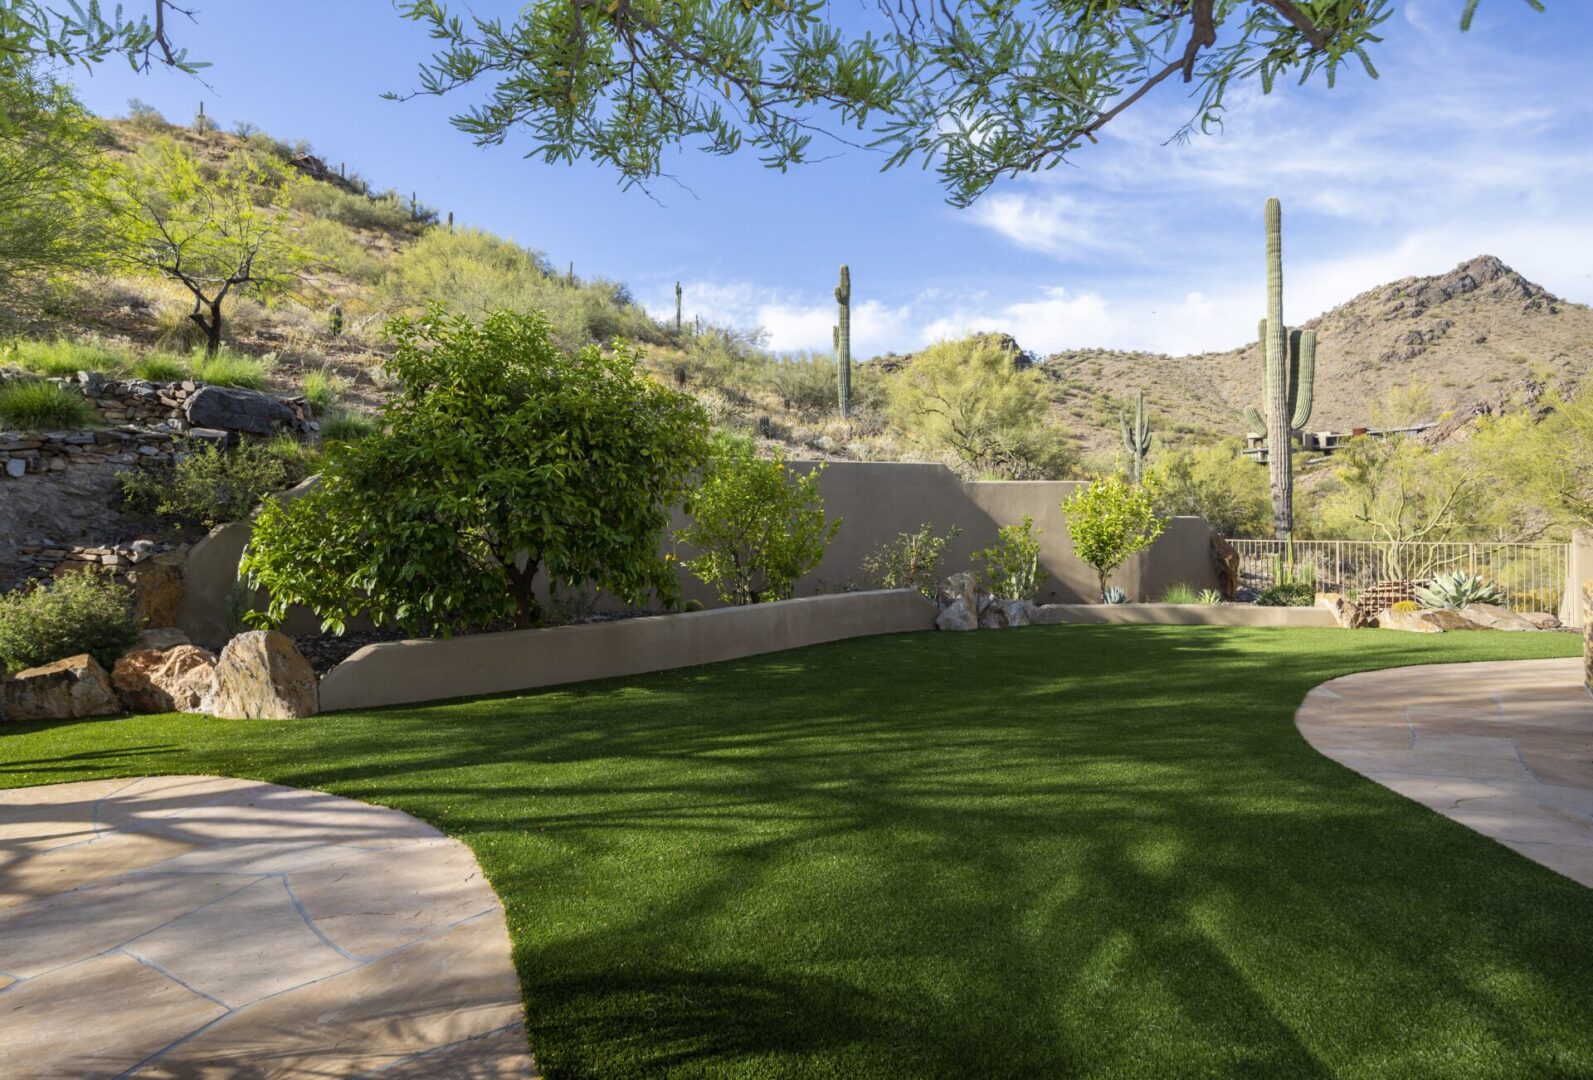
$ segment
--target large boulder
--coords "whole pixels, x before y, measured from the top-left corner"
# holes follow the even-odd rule
[[[217,660],[214,654],[191,644],[183,644],[166,650],[144,649],[127,654],[117,661],[111,677],[113,687],[129,711],[146,713],[179,712],[198,712],[214,688]]]
[[[1526,612],[1519,615],[1539,630],[1554,630],[1562,628],[1562,624],[1558,616],[1545,612]]]
[[[172,627],[177,621],[181,610],[184,593],[183,553],[167,553],[137,565],[127,573],[127,580],[134,590],[136,616],[141,626],[156,628]]]
[[[191,644],[191,640],[186,633],[175,627],[166,626],[142,630],[139,634],[135,649],[146,650],[164,651],[179,645]]]
[[[978,617],[975,609],[971,608],[963,599],[959,598],[952,601],[939,612],[935,621],[936,628],[945,631],[970,631],[978,628]]]
[[[185,416],[191,426],[234,432],[245,432],[260,435],[271,435],[282,428],[291,426],[297,421],[293,410],[277,399],[267,394],[242,388],[204,386],[189,397],[184,405]]]
[[[1533,631],[1539,629],[1531,621],[1501,606],[1474,602],[1460,609],[1459,614],[1480,628],[1514,632]]]
[[[1375,619],[1379,628],[1422,633],[1438,633],[1455,630],[1475,630],[1478,626],[1458,612],[1444,609],[1421,609],[1413,611],[1401,611],[1390,608],[1380,612]]]
[[[215,687],[204,709],[216,716],[235,719],[294,719],[316,715],[318,708],[317,680],[314,670],[288,636],[275,631],[251,631],[236,636],[223,648],[215,669]]]
[[[0,683],[0,718],[16,721],[59,720],[118,714],[122,710],[105,670],[89,654],[80,654],[56,662],[22,671],[12,678]]]
[[[1355,629],[1366,625],[1366,620],[1357,604],[1349,600],[1341,594],[1328,592],[1316,594],[1315,606],[1330,611],[1341,628]]]
[[[979,600],[977,584],[974,574],[967,572],[961,572],[949,576],[938,590],[938,602],[940,607],[944,608],[960,600],[969,611],[977,613],[979,609]]]

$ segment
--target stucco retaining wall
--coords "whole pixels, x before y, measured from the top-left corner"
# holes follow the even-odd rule
[[[809,597],[767,604],[562,627],[377,644],[364,647],[326,674],[320,684],[320,708],[329,711],[421,702],[528,689],[698,665],[849,638],[931,629],[936,606],[913,590],[894,590]]]
[[[1150,624],[1306,628],[1339,626],[1331,611],[1318,608],[1286,607],[1264,607],[1248,605],[1193,605],[1148,603],[1115,605],[1093,604],[1058,604],[1037,608],[1031,621],[1037,624]]]

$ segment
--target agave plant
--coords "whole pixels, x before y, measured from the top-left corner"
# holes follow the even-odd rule
[[[1197,603],[1207,606],[1216,606],[1221,604],[1223,599],[1222,595],[1219,591],[1207,588],[1200,591],[1197,597]]]
[[[1103,593],[1103,602],[1112,605],[1119,605],[1128,603],[1128,599],[1126,594],[1120,587],[1113,585],[1108,585]]]
[[[1505,596],[1498,585],[1478,575],[1453,571],[1437,575],[1428,585],[1415,591],[1415,598],[1424,608],[1457,610],[1472,604],[1502,604]]]

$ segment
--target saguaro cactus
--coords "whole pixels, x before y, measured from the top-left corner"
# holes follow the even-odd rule
[[[1136,403],[1134,417],[1132,424],[1126,415],[1120,416],[1120,428],[1123,442],[1131,461],[1132,478],[1135,484],[1139,484],[1143,479],[1144,467],[1150,446],[1150,431],[1144,410],[1144,393],[1140,390],[1136,396]]]
[[[839,309],[838,322],[835,328],[835,343],[838,366],[838,382],[840,415],[844,418],[849,417],[851,380],[850,363],[850,315],[851,283],[849,267],[844,264],[840,268],[840,281],[834,292]]]
[[[1293,491],[1292,458],[1293,436],[1307,423],[1312,412],[1316,339],[1315,331],[1289,331],[1283,322],[1281,232],[1281,204],[1277,198],[1268,198],[1265,209],[1268,304],[1266,317],[1260,323],[1264,415],[1253,406],[1246,407],[1245,416],[1252,428],[1266,433],[1276,539],[1289,539],[1293,530]]]
[[[675,284],[676,313],[675,324],[675,328],[677,335],[681,334],[683,327],[683,292],[681,284],[678,280]]]

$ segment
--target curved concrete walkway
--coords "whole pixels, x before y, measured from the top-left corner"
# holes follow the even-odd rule
[[[7,1077],[534,1077],[501,906],[467,847],[406,814],[320,793],[232,779],[185,776],[110,780],[0,791],[0,1073]]]
[[[1296,725],[1310,744],[1325,755],[1585,885],[1593,887],[1593,702],[1584,683],[1581,659],[1422,666],[1363,673],[1333,680],[1311,691],[1296,714]]]

